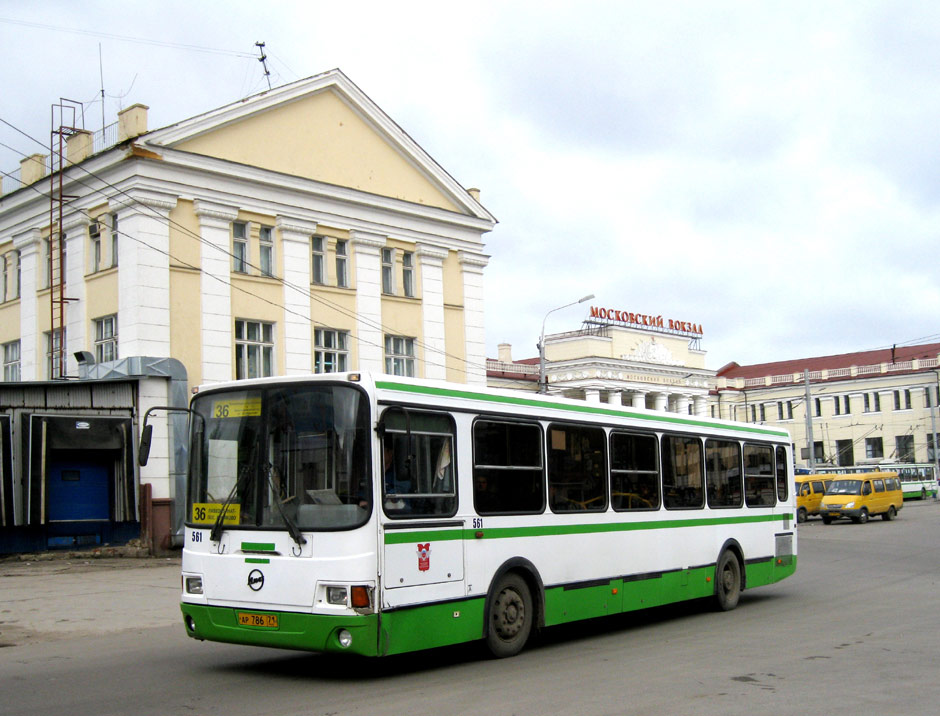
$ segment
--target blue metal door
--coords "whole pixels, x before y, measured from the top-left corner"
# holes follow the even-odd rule
[[[48,521],[67,521],[110,520],[110,489],[109,468],[105,465],[88,461],[71,460],[53,463],[50,469],[48,483]]]

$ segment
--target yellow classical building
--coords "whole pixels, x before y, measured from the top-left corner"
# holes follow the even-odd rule
[[[181,435],[157,422],[152,460],[138,474],[131,458],[138,421],[151,406],[183,402],[192,385],[242,378],[350,370],[366,370],[482,384],[486,381],[483,295],[484,235],[496,226],[475,189],[465,189],[338,69],[256,95],[157,130],[148,129],[148,107],[139,104],[123,109],[115,126],[95,135],[75,127],[60,127],[66,156],[23,158],[17,181],[5,179],[0,198],[0,339],[5,370],[0,389],[0,428],[4,474],[0,492],[3,529],[49,525],[58,499],[52,473],[81,458],[104,469],[101,511],[110,521],[139,522],[144,484],[156,505],[172,504],[182,485]],[[106,455],[57,435],[72,417],[114,434]],[[101,381],[131,382],[126,394],[103,396]],[[121,418],[120,430],[103,422]],[[51,393],[69,393],[57,403]],[[178,503],[174,523],[182,524]]]

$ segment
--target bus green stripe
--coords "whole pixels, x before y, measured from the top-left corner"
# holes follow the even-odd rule
[[[699,419],[684,418],[676,414],[646,414],[594,406],[589,404],[579,405],[570,405],[521,397],[494,395],[469,391],[385,381],[376,381],[376,388],[427,395],[474,400],[478,401],[544,409],[549,408],[571,412],[627,418],[646,421],[714,429],[722,429],[750,433],[768,435],[790,439],[787,432],[748,425],[720,424]]]
[[[251,564],[269,564],[271,559],[266,558],[246,558],[244,563]]]
[[[558,525],[547,525],[520,527],[442,530],[438,531],[417,530],[410,532],[385,532],[385,545],[398,544],[406,544],[416,541],[441,541],[483,539],[507,539],[512,538],[594,534],[633,531],[688,528],[692,527],[740,524],[746,524],[792,520],[794,515],[789,513],[780,515],[754,515],[712,518],[700,518],[618,523]]]

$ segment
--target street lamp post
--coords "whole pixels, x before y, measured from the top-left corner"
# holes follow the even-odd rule
[[[549,315],[557,311],[585,302],[594,298],[594,294],[589,294],[576,301],[553,309],[548,312],[543,319],[543,321],[538,348],[539,348],[539,393],[547,393],[545,366],[545,349],[544,345],[545,337],[545,324]]]

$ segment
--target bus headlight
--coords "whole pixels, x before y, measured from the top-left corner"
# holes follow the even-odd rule
[[[850,509],[854,507],[855,503],[854,501],[847,503],[845,506],[846,509]]]
[[[187,576],[185,579],[185,592],[190,594],[201,595],[204,593],[202,579],[200,576]]]
[[[345,649],[350,647],[352,643],[352,635],[349,631],[345,629],[341,629],[338,633],[338,641],[341,647]]]
[[[347,591],[346,587],[328,586],[327,589],[327,602],[330,604],[346,606],[347,602]]]

